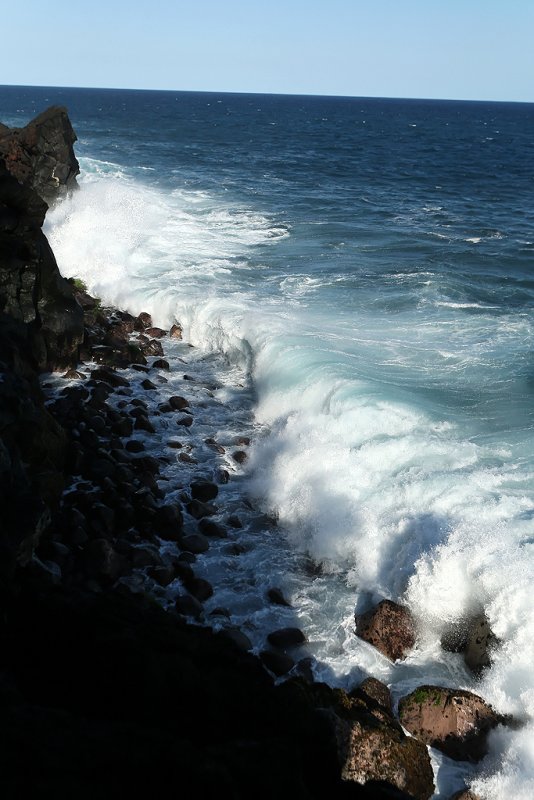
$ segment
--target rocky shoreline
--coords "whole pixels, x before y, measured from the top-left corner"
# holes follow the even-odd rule
[[[488,731],[506,721],[474,694],[424,685],[402,700],[396,717],[387,687],[371,677],[350,693],[315,682],[306,659],[298,656],[306,634],[294,626],[272,631],[263,650],[256,655],[245,632],[231,625],[227,608],[204,610],[214,588],[196,569],[196,559],[222,538],[239,551],[230,534],[243,524],[236,509],[220,507],[221,490],[247,458],[247,434],[228,445],[209,432],[209,405],[206,409],[201,464],[182,434],[199,425],[200,392],[211,392],[188,374],[173,376],[164,349],[182,340],[179,325],[167,332],[153,326],[149,315],[104,308],[79,283],[62,279],[41,227],[48,203],[74,189],[78,168],[72,145],[76,138],[64,109],[52,108],[18,132],[0,126],[0,468],[2,507],[0,576],[1,582],[2,696],[5,713],[0,761],[6,798],[34,789],[85,797],[191,786],[200,797],[224,796],[360,797],[431,798],[434,788],[427,743],[460,760],[480,760]],[[356,620],[356,632],[391,659],[403,658],[416,641],[412,621],[399,606],[386,601]],[[479,629],[455,645],[473,654]],[[180,462],[180,481],[168,480],[166,465]],[[268,602],[287,602],[277,587],[270,588]],[[154,453],[145,444],[152,436],[165,444]],[[479,669],[487,655],[484,644],[473,663]]]

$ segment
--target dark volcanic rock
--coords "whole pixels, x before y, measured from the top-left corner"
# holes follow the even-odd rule
[[[219,490],[217,485],[210,481],[200,479],[193,481],[190,485],[192,498],[204,502],[208,502],[215,499],[217,497]]]
[[[0,128],[0,158],[4,159],[8,170],[21,184],[32,187],[48,205],[71,190],[77,187],[76,177],[79,173],[79,165],[72,146],[77,139],[65,108],[54,106],[41,113],[25,127],[21,129],[11,129]]]
[[[300,629],[295,627],[287,627],[271,632],[267,637],[269,643],[273,646],[282,649],[286,649],[298,646],[302,644],[306,641],[306,637]]]
[[[83,338],[83,311],[75,299],[71,284],[61,276],[54,257],[47,240],[41,229],[47,205],[28,184],[23,186],[8,172],[4,162],[0,161],[0,311],[25,324],[27,328],[23,335],[30,346],[37,366],[41,369],[75,366],[78,359],[78,348]]]
[[[436,686],[423,685],[399,702],[399,718],[404,728],[421,741],[444,752],[449,757],[458,760],[479,761],[486,753],[486,739],[490,730],[506,720],[499,715],[479,696],[467,691]]]
[[[374,646],[387,657],[393,661],[403,658],[415,644],[415,628],[411,614],[408,609],[388,600],[383,600],[371,610],[361,615],[356,615],[356,632],[358,636]]]

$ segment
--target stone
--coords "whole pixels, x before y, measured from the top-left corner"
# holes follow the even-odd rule
[[[389,714],[393,714],[391,694],[389,688],[383,683],[377,679],[372,677],[368,677],[359,685],[355,691],[350,693],[351,698],[353,696],[363,697],[365,701],[373,707],[375,703]]]
[[[144,330],[145,335],[151,338],[161,338],[167,335],[166,331],[158,327],[149,327]]]
[[[198,528],[201,533],[205,536],[215,538],[226,538],[227,533],[224,527],[210,519],[202,518],[198,524]]]
[[[195,533],[193,534],[188,534],[180,538],[180,545],[183,549],[195,554],[205,553],[209,548],[209,541],[205,536],[199,533]]]
[[[430,759],[426,747],[416,739],[407,736],[394,724],[385,724],[377,720],[373,725],[369,725],[369,715],[360,715],[356,712],[352,719],[349,711],[348,718],[332,714],[331,718],[334,729],[342,781],[365,786],[369,791],[373,783],[377,782],[377,796],[382,796],[378,791],[381,782],[386,781],[402,793],[401,797],[416,800],[428,800],[434,793],[433,773]],[[396,797],[400,795],[392,793],[387,796]]]
[[[168,361],[165,359],[157,359],[152,363],[152,368],[157,369],[168,371],[170,370],[170,366]]]
[[[177,324],[173,324],[171,327],[169,334],[171,338],[182,339],[182,330],[181,326]]]
[[[267,591],[267,596],[270,602],[276,605],[291,607],[291,605],[286,599],[280,589],[273,587]]]
[[[199,479],[190,483],[191,495],[193,498],[204,502],[208,502],[215,499],[217,497],[219,490],[217,485],[211,481]]]
[[[176,424],[185,427],[191,427],[193,423],[193,417],[190,415],[184,415],[176,420]]]
[[[144,379],[141,383],[141,387],[145,390],[153,390],[157,389],[156,385],[152,383],[149,379]]]
[[[213,596],[214,591],[210,582],[204,579],[196,576],[184,582],[184,585],[191,595],[201,602],[204,602]]]
[[[409,695],[401,699],[399,705],[399,719],[404,728],[421,741],[439,750],[454,760],[477,762],[487,753],[486,739],[489,731],[498,725],[505,722],[505,718],[495,712],[480,696],[464,690],[452,689],[430,685],[424,685],[419,687]]]
[[[146,312],[142,312],[134,319],[134,330],[143,332],[148,329],[152,327],[152,320],[151,315]]]
[[[203,606],[198,600],[189,594],[184,594],[182,595],[178,595],[175,600],[175,608],[178,613],[186,616],[190,616],[198,620],[203,614]]]
[[[173,410],[181,410],[189,408],[190,404],[188,400],[181,396],[171,396],[168,400],[169,404]]]
[[[232,452],[232,457],[235,462],[239,464],[243,464],[247,459],[247,453],[244,451],[240,450]]]
[[[233,514],[229,516],[228,517],[226,521],[228,525],[235,529],[240,529],[244,526],[243,525],[240,519],[237,515]]]
[[[92,371],[91,376],[93,380],[99,380],[109,384],[112,388],[123,387],[129,387],[130,383],[127,379],[120,375],[114,370],[108,367],[100,367]]]
[[[291,657],[284,653],[269,651],[271,650],[263,650],[259,655],[262,662],[272,673],[278,677],[286,674],[295,666],[295,662]]]
[[[147,570],[147,575],[162,587],[170,585],[174,579],[174,569],[169,566],[162,565],[160,566],[150,566]]]
[[[407,608],[389,600],[384,600],[364,614],[356,614],[356,632],[358,636],[375,647],[390,660],[394,661],[404,658],[413,647],[415,643],[415,627],[411,612]]]
[[[467,667],[477,676],[486,667],[490,665],[490,658],[491,646],[496,640],[485,614],[481,613],[461,622],[448,627],[442,637],[441,644],[444,649],[451,652],[461,652]]]
[[[221,454],[225,454],[225,448],[217,443],[215,439],[209,437],[204,440],[205,444],[211,449],[215,452]]]
[[[217,507],[211,504],[194,499],[187,503],[186,507],[189,514],[195,518],[200,519],[207,516],[213,516],[217,511]]]
[[[288,627],[279,629],[268,634],[267,639],[272,646],[282,649],[288,649],[302,645],[306,640],[304,633],[299,628],[293,627]]]
[[[253,646],[251,641],[247,635],[238,628],[229,626],[221,630],[217,635],[224,640],[229,641],[241,652],[249,652]],[[225,609],[219,609],[220,613],[225,611]],[[223,613],[222,616],[228,616],[228,614]]]
[[[479,795],[477,795],[469,789],[465,788],[460,790],[456,792],[451,796],[449,800],[482,800]]]

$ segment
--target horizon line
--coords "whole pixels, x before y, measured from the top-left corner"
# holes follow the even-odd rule
[[[223,90],[175,89],[118,87],[59,85],[24,84],[0,84],[0,89],[13,88],[36,89],[63,89],[95,91],[151,92],[157,92],[189,94],[234,95],[257,96],[305,97],[368,100],[397,100],[431,102],[500,103],[512,104],[533,105],[534,101],[522,100],[511,100],[441,97],[420,97],[376,95],[317,94],[310,92],[239,91]]]

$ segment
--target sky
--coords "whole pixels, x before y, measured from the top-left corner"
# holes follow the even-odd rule
[[[486,100],[534,101],[534,0],[291,0],[188,0],[37,0],[9,4],[3,15],[3,33],[0,54],[0,84],[185,90]]]

